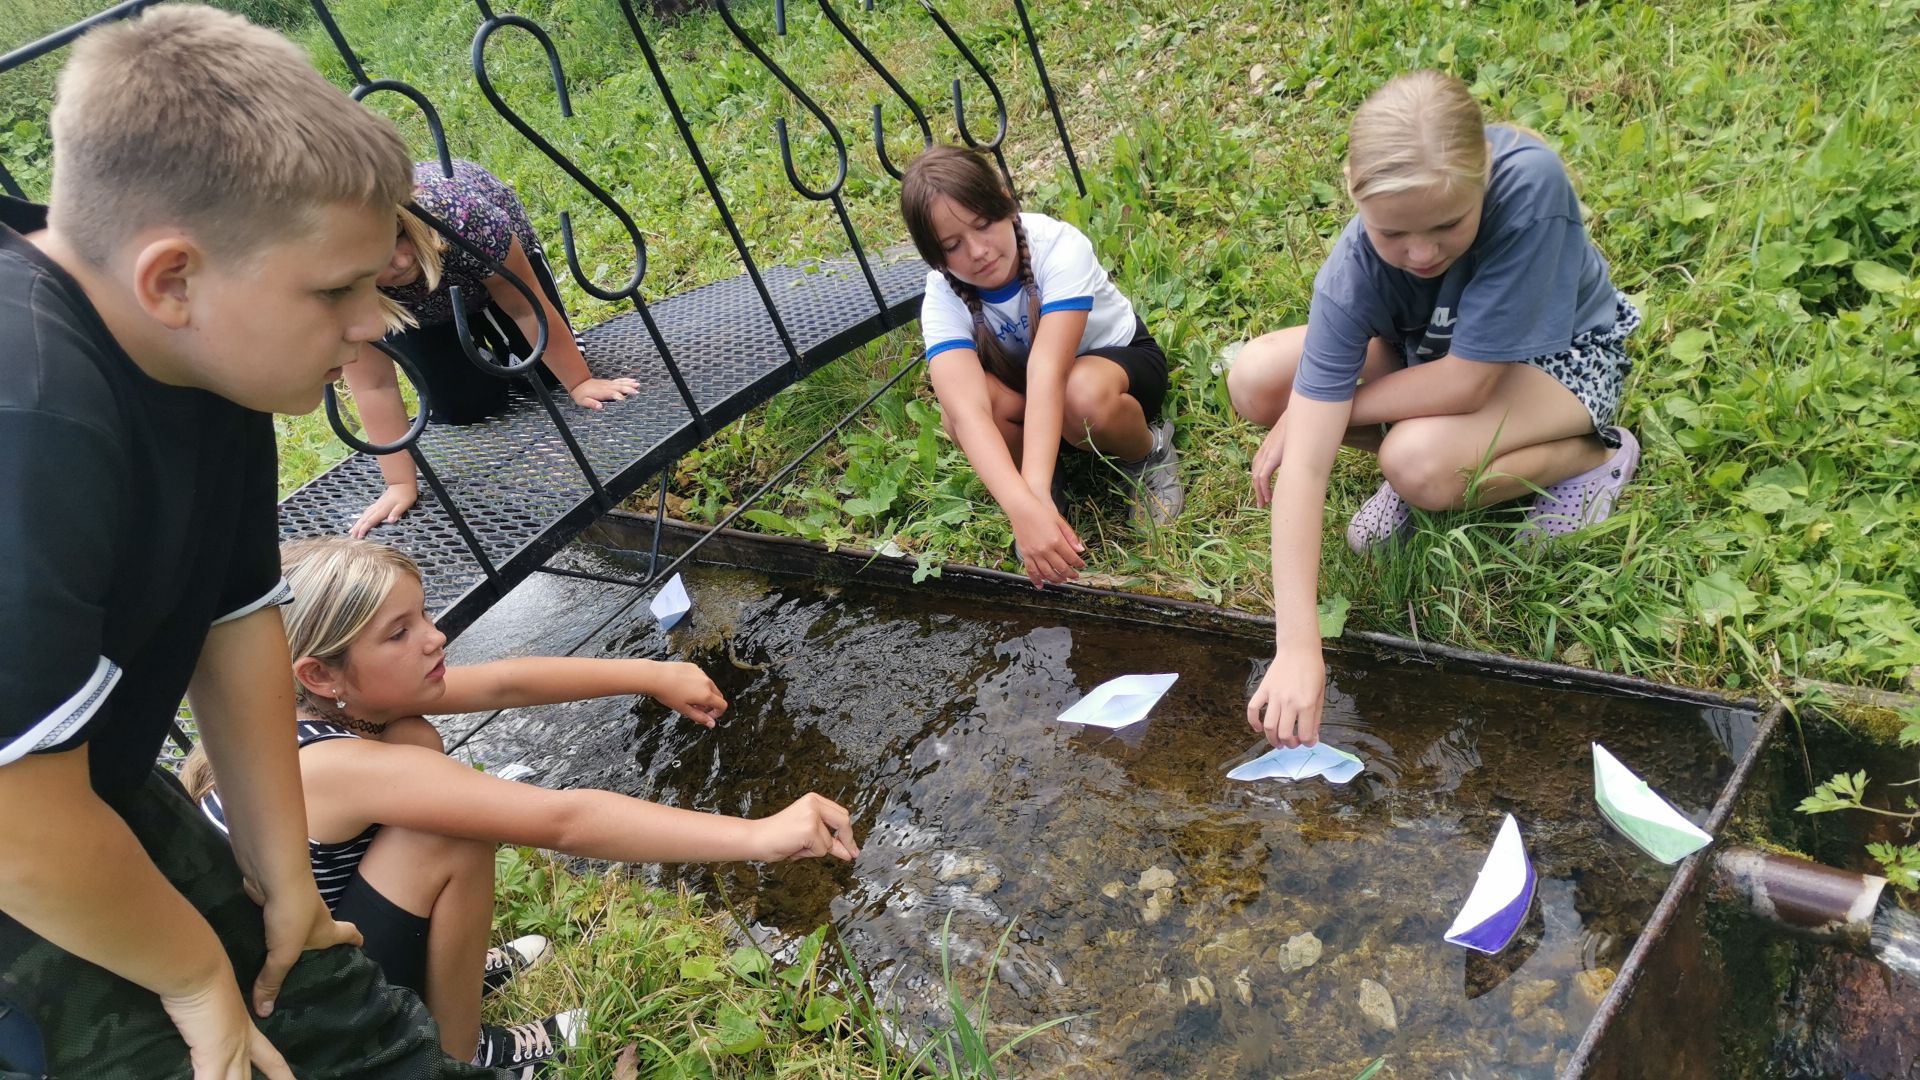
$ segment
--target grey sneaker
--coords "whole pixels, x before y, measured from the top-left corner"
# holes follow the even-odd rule
[[[1153,447],[1139,462],[1119,463],[1118,467],[1133,482],[1134,494],[1128,522],[1137,528],[1149,521],[1156,527],[1164,527],[1178,517],[1184,507],[1184,489],[1178,473],[1178,455],[1174,443],[1175,426],[1170,417],[1151,427]]]

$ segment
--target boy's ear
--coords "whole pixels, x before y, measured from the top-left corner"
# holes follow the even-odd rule
[[[150,239],[136,253],[133,260],[133,276],[131,284],[135,298],[144,311],[171,331],[182,329],[189,325],[191,315],[190,290],[193,280],[206,266],[205,254],[189,238],[179,234],[167,234]]]
[[[294,664],[292,670],[297,681],[311,693],[318,697],[332,699],[336,694],[336,681],[334,673],[324,661],[312,656],[301,657]]]

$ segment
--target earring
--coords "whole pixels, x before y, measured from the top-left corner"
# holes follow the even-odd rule
[[[346,706],[346,703],[343,698],[336,698],[336,704],[337,708],[344,710]]]

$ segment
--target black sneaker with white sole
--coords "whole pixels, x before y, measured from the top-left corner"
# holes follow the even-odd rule
[[[516,1080],[528,1080],[551,1075],[550,1065],[558,1064],[575,1044],[578,1035],[584,1026],[585,1010],[571,1010],[530,1023],[508,1027],[483,1024],[480,1031],[479,1043],[472,1063],[478,1066],[503,1070]]]
[[[490,950],[486,954],[483,972],[483,995],[495,993],[520,974],[544,962],[552,953],[551,941],[540,935],[527,935]]]

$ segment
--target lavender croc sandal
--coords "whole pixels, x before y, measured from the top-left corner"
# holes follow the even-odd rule
[[[1402,538],[1412,530],[1412,507],[1398,496],[1389,483],[1385,481],[1353,517],[1347,529],[1347,540],[1350,548],[1358,555],[1365,556]]]
[[[1535,498],[1518,535],[1521,543],[1532,543],[1565,535],[1604,520],[1610,515],[1621,490],[1633,478],[1640,456],[1640,446],[1633,434],[1620,426],[1612,430],[1620,436],[1621,444],[1608,460],[1598,467],[1547,488]]]

